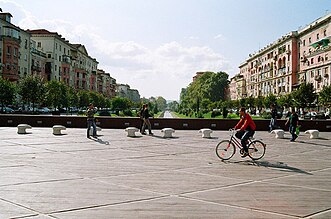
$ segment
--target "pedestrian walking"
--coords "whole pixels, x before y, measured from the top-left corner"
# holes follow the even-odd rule
[[[296,130],[299,124],[299,118],[294,108],[292,108],[291,114],[285,124],[285,125],[289,124],[289,130],[292,135],[292,137],[290,141],[293,142],[295,141],[298,136],[296,133]]]
[[[140,129],[140,133],[145,134],[147,134],[141,130],[143,130],[144,121],[143,117],[143,113],[145,106],[145,105],[144,103],[138,113],[138,115],[141,121]]]
[[[90,130],[92,126],[93,130],[93,135],[91,136],[96,137],[97,137],[97,133],[95,120],[94,115],[96,112],[96,110],[93,104],[91,103],[90,103],[88,108],[86,112],[87,118],[87,138],[90,138]]]
[[[149,135],[153,135],[151,128],[151,124],[149,118],[150,116],[148,108],[148,104],[145,104],[144,109],[142,114],[144,123],[143,122],[142,132],[140,133],[145,134],[146,134],[145,132],[146,126],[148,127]]]
[[[274,129],[278,128],[277,123],[277,110],[275,105],[273,104],[269,107],[271,107],[271,118],[269,126],[269,132],[270,132]]]

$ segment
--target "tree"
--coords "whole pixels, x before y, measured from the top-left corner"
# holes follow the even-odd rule
[[[229,82],[228,81],[228,76],[229,75],[224,72],[218,72],[216,73],[210,72],[207,73],[209,74],[205,73],[201,78],[203,84],[202,88],[203,94],[203,96],[213,102],[221,100],[225,100],[225,91],[228,86]]]
[[[6,79],[0,78],[0,94],[1,112],[3,109],[4,105],[12,103],[15,97],[16,89],[14,84],[8,80]]]
[[[329,108],[331,107],[331,86],[324,86],[322,90],[320,91],[319,96],[319,103],[323,106]]]
[[[260,110],[261,110],[263,106],[264,98],[263,96],[258,96],[255,100],[256,107]]]
[[[79,104],[79,98],[78,94],[74,88],[72,87],[68,87],[67,92],[69,93],[67,94],[68,100],[68,107],[77,107]]]
[[[90,101],[89,96],[89,92],[87,91],[81,90],[83,91],[79,91],[78,93],[79,101],[79,107],[81,108],[85,108],[89,105]]]
[[[22,78],[18,84],[18,93],[21,97],[23,101],[24,102],[28,103],[32,103],[33,110],[34,112],[35,105],[40,103],[43,102],[45,93],[45,85],[42,78],[40,76],[34,75],[29,75],[23,78]]]
[[[128,109],[130,109],[130,108],[132,104],[131,102],[128,98],[116,97],[112,99],[111,104],[113,110],[120,111]]]
[[[271,94],[270,94],[264,98],[263,103],[263,104],[265,108],[269,108],[272,104],[276,104],[277,97],[275,95]]]
[[[50,80],[46,85],[46,101],[48,105],[53,107],[56,109],[58,109],[68,105],[68,98],[67,87],[63,82],[54,80]]]
[[[168,106],[171,111],[178,112],[179,107],[179,103],[177,101],[173,101],[169,103]]]
[[[167,107],[167,101],[162,97],[160,96],[156,98],[156,103],[158,107],[158,108],[160,111],[164,111]]]
[[[202,100],[207,99],[212,102],[217,102],[225,99],[225,91],[229,83],[228,79],[228,75],[224,72],[216,72],[218,73],[210,72],[204,72],[203,74],[191,83],[189,84],[187,88],[183,88],[180,95],[180,108],[185,114],[189,111],[196,110],[198,113]]]
[[[292,92],[293,102],[294,102],[294,106],[301,108],[305,108],[308,106],[312,106],[312,104],[316,101],[317,95],[315,92],[315,90],[312,83],[304,83],[300,85],[299,89]]]
[[[285,108],[283,107],[287,108],[292,105],[293,105],[293,100],[291,94],[285,94],[287,95],[283,95],[279,97],[276,101],[277,105],[280,107]]]

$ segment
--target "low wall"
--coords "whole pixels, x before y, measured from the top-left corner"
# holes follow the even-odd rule
[[[28,124],[34,127],[51,127],[54,125],[63,125],[69,128],[86,128],[86,117],[80,116],[63,116],[29,115],[20,115],[2,114],[0,117],[0,127],[14,127],[20,124]],[[152,125],[152,129],[161,129],[166,127],[170,127],[176,130],[198,130],[202,128],[209,128],[215,130],[227,130],[235,126],[238,121],[237,119],[193,119],[171,118],[154,118],[150,120]],[[136,117],[108,117],[96,117],[98,126],[102,128],[123,129],[127,127],[140,127],[141,123],[140,119]],[[316,129],[320,131],[331,131],[331,120],[300,120],[301,130]],[[257,130],[263,131],[268,131],[269,120],[254,120],[257,126]],[[286,130],[289,128],[285,126],[285,120],[278,120],[278,124],[282,129]]]

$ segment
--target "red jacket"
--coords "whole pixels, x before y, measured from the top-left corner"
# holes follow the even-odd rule
[[[256,126],[250,115],[247,113],[245,113],[245,114],[240,120],[235,127],[235,129],[238,129],[240,126],[240,130],[245,130],[249,127],[250,129],[254,131],[256,130]]]

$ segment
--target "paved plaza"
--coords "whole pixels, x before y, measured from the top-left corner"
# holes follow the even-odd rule
[[[241,158],[238,153],[229,162],[223,162],[215,155],[215,146],[221,140],[229,138],[229,131],[214,131],[211,139],[204,139],[197,130],[176,130],[173,138],[163,139],[160,130],[154,130],[154,136],[127,137],[124,129],[104,129],[100,132],[98,139],[86,139],[86,129],[67,128],[60,136],[52,135],[52,128],[36,128],[28,129],[29,134],[17,134],[17,127],[0,127],[1,138],[0,145],[0,218],[51,219],[49,218],[68,219],[151,218],[231,218],[235,219],[246,218],[276,219],[281,218],[331,218],[331,140],[330,133],[320,133],[320,139],[309,139],[308,135],[301,133],[296,142],[290,142],[290,135],[285,132],[285,139],[275,139],[274,135],[262,131],[255,134],[256,139],[262,139],[267,145],[266,155],[262,160],[254,162],[247,158]]]

